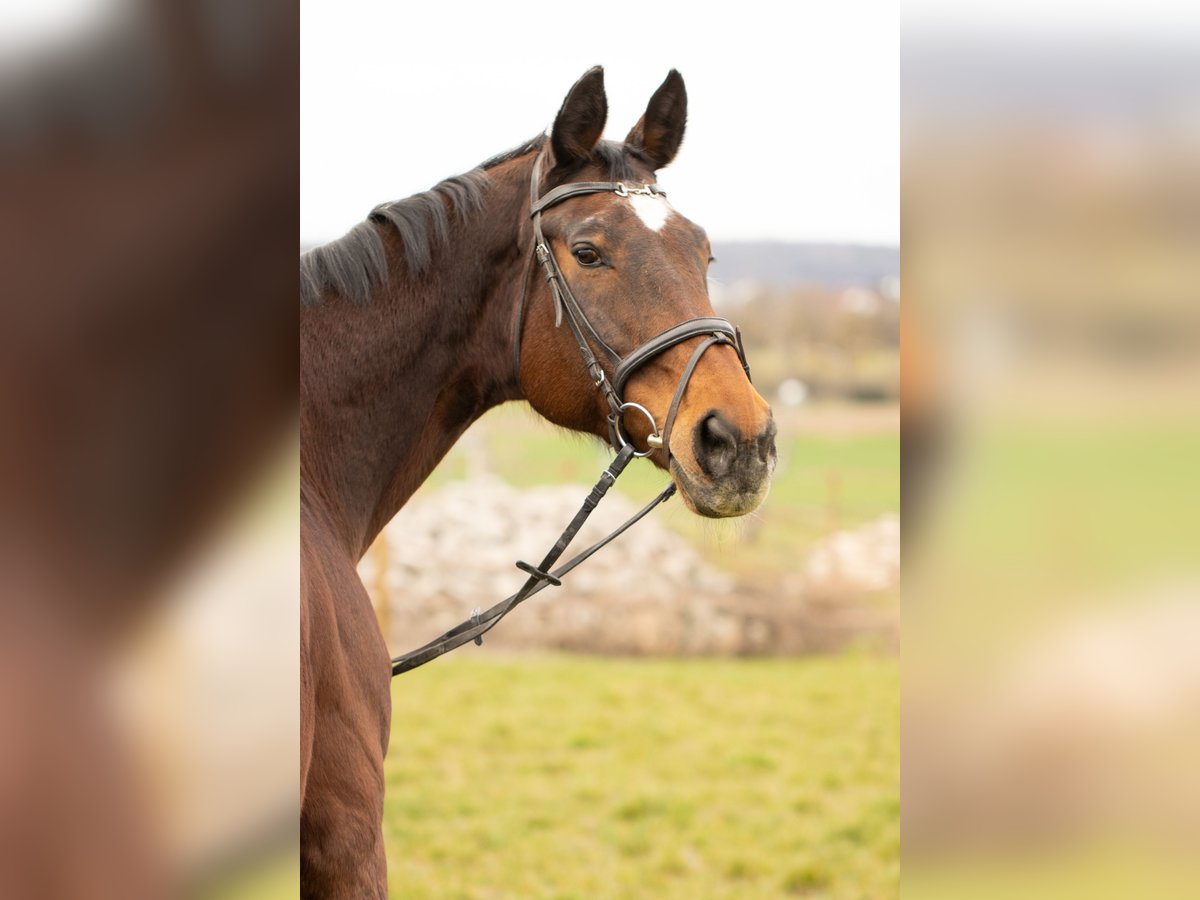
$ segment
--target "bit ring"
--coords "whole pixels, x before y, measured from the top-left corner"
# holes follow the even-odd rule
[[[653,415],[643,406],[634,402],[626,401],[619,406],[615,422],[615,433],[622,446],[633,443],[623,431],[622,426],[624,413],[628,410],[633,409],[641,413],[651,425],[651,433],[647,439],[649,448],[645,451],[634,450],[634,456],[641,458],[649,456],[662,446],[662,437]]]

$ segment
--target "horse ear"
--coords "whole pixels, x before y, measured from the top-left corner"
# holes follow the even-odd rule
[[[682,75],[673,68],[651,98],[645,113],[626,138],[626,143],[646,156],[657,169],[667,166],[675,157],[683,139],[686,125],[687,107],[687,97]]]
[[[551,144],[556,167],[565,167],[589,156],[601,137],[607,119],[607,101],[604,87],[602,66],[595,66],[587,71],[575,84],[567,95],[555,120],[551,133]]]

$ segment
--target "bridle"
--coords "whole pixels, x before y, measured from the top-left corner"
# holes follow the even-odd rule
[[[599,335],[573,294],[543,232],[541,221],[543,211],[572,197],[598,193],[612,193],[621,198],[637,195],[665,197],[665,192],[655,184],[632,188],[620,182],[578,182],[563,184],[539,196],[542,152],[534,162],[531,180],[530,204],[534,241],[525,265],[514,327],[514,370],[519,384],[521,339],[534,258],[540,264],[555,304],[555,327],[566,321],[576,341],[586,371],[610,410],[607,416],[609,439],[616,453],[575,516],[538,567],[520,560],[515,565],[529,576],[519,591],[482,613],[478,607],[466,621],[418,649],[392,659],[392,677],[426,663],[470,641],[481,644],[483,635],[512,609],[547,586],[561,586],[563,576],[628,529],[676,492],[672,481],[657,497],[608,535],[556,569],[552,569],[598,503],[633,458],[649,456],[658,449],[663,449],[668,467],[671,458],[669,437],[685,390],[703,354],[711,347],[726,343],[735,349],[748,379],[750,375],[739,330],[721,317],[695,317],[666,329],[622,356]],[[696,337],[703,337],[682,372],[661,430],[651,413],[643,405],[623,399],[623,391],[634,372],[670,348]],[[638,450],[623,429],[623,416],[634,409],[651,424],[646,450]],[[592,347],[598,348],[612,369],[611,378]]]
[[[539,196],[542,153],[534,162],[531,178],[530,207],[534,237],[529,259],[537,259],[550,288],[555,307],[555,326],[560,327],[565,317],[575,339],[586,371],[609,407],[608,422],[609,441],[616,451],[629,442],[621,427],[624,413],[636,409],[650,424],[651,430],[646,451],[635,451],[635,456],[646,457],[661,447],[670,463],[669,435],[686,387],[702,355],[714,345],[729,344],[735,349],[748,378],[750,373],[738,329],[721,317],[697,317],[672,326],[621,356],[598,334],[572,292],[543,232],[542,215],[545,210],[573,197],[598,193],[612,193],[621,198],[637,195],[665,197],[666,193],[656,183],[633,189],[621,182],[577,182],[561,185]],[[642,405],[624,400],[623,391],[632,375],[656,356],[676,345],[698,336],[706,337],[694,351],[680,378],[661,432],[651,413]],[[521,341],[530,277],[528,260],[515,322],[514,347],[514,369],[519,383]],[[599,349],[613,369],[611,381],[592,346]]]

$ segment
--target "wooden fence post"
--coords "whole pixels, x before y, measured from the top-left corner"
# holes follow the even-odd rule
[[[387,581],[389,555],[386,536],[381,533],[374,542],[372,546],[372,553],[375,572],[371,591],[379,626],[386,642],[390,640],[390,596]]]

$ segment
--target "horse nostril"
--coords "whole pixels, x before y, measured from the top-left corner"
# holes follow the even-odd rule
[[[717,414],[713,413],[704,418],[696,427],[695,439],[696,457],[701,466],[710,477],[720,477],[731,470],[736,459],[738,434],[733,426]]]
[[[764,464],[768,464],[776,452],[775,442],[777,427],[772,418],[767,427],[756,440],[757,454],[760,461]]]

